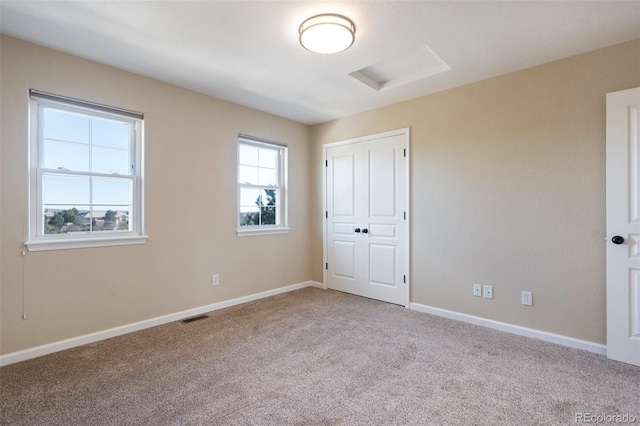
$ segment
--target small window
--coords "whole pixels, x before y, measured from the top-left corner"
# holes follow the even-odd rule
[[[238,147],[238,236],[288,232],[286,217],[286,145],[239,134]]]
[[[35,91],[31,91],[30,197],[30,226],[27,244],[29,250],[43,250],[143,243],[146,238],[143,234],[142,195],[142,114],[127,111]]]

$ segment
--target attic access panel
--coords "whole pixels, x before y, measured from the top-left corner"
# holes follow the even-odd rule
[[[377,91],[380,91],[430,77],[452,69],[445,62],[426,45],[423,45],[418,48],[351,73],[349,75]]]

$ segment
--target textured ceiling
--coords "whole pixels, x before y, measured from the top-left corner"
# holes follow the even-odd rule
[[[0,0],[0,29],[3,33],[308,124],[314,124],[454,87],[640,37],[640,1],[615,2],[611,1],[469,2],[403,1],[194,1],[74,1],[16,1]],[[348,74],[421,50],[426,44],[451,70],[377,91]],[[356,23],[356,41],[350,49],[332,56],[309,53],[298,44],[298,25],[307,17],[324,12],[345,14]]]

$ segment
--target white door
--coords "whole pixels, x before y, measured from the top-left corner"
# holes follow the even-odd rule
[[[407,185],[408,159],[406,155],[408,129],[354,140],[325,145],[326,172],[325,189],[325,257],[326,261],[325,282],[329,288],[406,306],[408,302],[408,288]]]
[[[608,358],[635,365],[640,365],[640,199],[639,195],[640,183],[640,88],[636,88],[607,94],[606,190],[607,236],[607,351]]]

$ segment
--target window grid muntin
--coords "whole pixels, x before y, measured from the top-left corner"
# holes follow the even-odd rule
[[[260,169],[271,170],[275,170],[276,178],[276,185],[265,185],[268,186],[281,187],[283,178],[282,173],[282,166],[283,148],[279,146],[269,146],[264,143],[249,143],[242,140],[239,144],[239,156],[238,165],[241,166],[256,168],[258,172],[258,182],[240,182],[240,172],[238,178],[240,184],[251,185],[260,185]],[[256,147],[258,151],[257,160],[257,165],[255,165],[242,161],[240,154],[242,146]],[[265,150],[269,150],[275,152],[276,158],[276,163],[274,168],[260,166],[260,149]]]
[[[252,205],[242,204],[241,200],[239,203],[240,210],[238,219],[240,222],[240,214],[244,211],[242,207],[256,209],[259,214],[259,224],[255,225],[239,224],[243,227],[279,227],[283,226],[282,221],[282,213],[281,215],[282,207],[282,194],[283,190],[282,187],[239,184],[240,192],[244,189],[254,189],[262,191],[269,190],[276,190],[276,198],[275,205],[269,205],[265,204],[261,206],[256,205],[255,203]],[[275,224],[262,224],[262,208],[275,207],[276,211]]]
[[[89,199],[87,203],[65,203],[61,202],[51,203],[45,203],[44,196],[44,192],[39,198],[40,203],[38,225],[38,236],[45,236],[60,235],[45,232],[45,206],[67,206],[70,208],[82,206],[86,206],[89,208],[90,232],[84,232],[80,231],[66,234],[63,235],[85,235],[97,232],[104,234],[109,231],[94,231],[93,228],[94,211],[100,211],[104,209],[96,209],[96,207],[128,207],[129,227],[127,231],[123,230],[113,230],[109,232],[121,233],[134,231],[131,211],[135,209],[135,191],[137,176],[128,176],[99,173],[81,172],[70,172],[65,170],[47,169],[40,169],[38,172],[38,181],[43,192],[44,188],[44,176],[51,176],[85,177],[89,178]],[[116,180],[123,180],[129,182],[129,203],[104,203],[94,202],[94,193],[93,188],[94,182],[94,178],[104,178]]]
[[[95,111],[97,112],[93,113],[82,108],[71,106],[66,107],[52,101],[35,100],[38,104],[38,168],[43,168],[44,156],[44,124],[43,113],[45,109],[48,109],[73,115],[77,115],[89,118],[89,141],[87,145],[89,149],[89,171],[92,172],[93,144],[91,140],[92,136],[92,127],[93,123],[91,119],[95,117],[104,120],[116,122],[127,123],[129,130],[128,140],[129,164],[129,175],[135,175],[136,154],[136,145],[137,129],[139,121],[131,118]],[[86,145],[79,142],[47,138],[49,140],[54,140],[59,142],[72,143],[80,145]],[[97,145],[101,148],[111,148],[103,145]],[[111,149],[119,150],[117,147]]]

